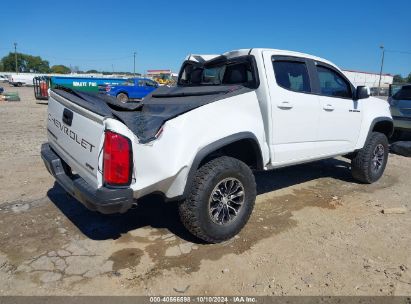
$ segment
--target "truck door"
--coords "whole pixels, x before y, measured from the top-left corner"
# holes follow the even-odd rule
[[[147,95],[153,91],[158,87],[157,83],[151,80],[146,80],[145,89],[146,87],[145,95]]]
[[[140,99],[144,96],[145,86],[145,82],[144,80],[134,79],[134,85],[129,87],[128,88],[129,97],[133,99]]]
[[[330,65],[320,62],[315,62],[314,68],[318,85],[318,97],[320,104],[320,115],[318,137],[318,153],[325,156],[331,156],[352,151],[356,144],[359,134],[362,120],[361,101],[353,99],[354,88],[346,77],[339,71]]]
[[[136,80],[136,84],[134,88],[135,90],[135,97],[132,98],[136,98],[141,99],[143,98],[154,90],[153,85],[156,84],[152,81],[147,79],[143,80],[142,79],[137,81]]]
[[[276,56],[270,51],[265,51],[263,54],[266,70],[266,74],[271,102],[272,114],[272,133],[271,158],[273,159],[272,166],[279,166],[313,158],[317,155],[316,144],[318,134],[319,114],[319,101],[317,96],[312,93],[312,81],[308,65],[309,61],[304,58],[289,56]]]

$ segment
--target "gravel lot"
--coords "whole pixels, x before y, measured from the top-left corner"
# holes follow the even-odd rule
[[[0,295],[11,295],[224,295],[411,295],[411,159],[391,154],[385,175],[377,184],[362,185],[352,181],[347,160],[338,158],[269,172],[257,173],[258,195],[256,207],[249,223],[237,238],[220,245],[207,245],[199,243],[188,234],[179,222],[175,204],[163,202],[159,197],[151,196],[143,200],[137,208],[123,215],[106,216],[89,211],[64,193],[48,174],[39,156],[40,146],[46,139],[46,105],[35,103],[32,88],[13,88],[3,85],[7,91],[19,91],[22,102],[0,103]],[[405,214],[382,214],[381,210],[394,207],[406,207]]]

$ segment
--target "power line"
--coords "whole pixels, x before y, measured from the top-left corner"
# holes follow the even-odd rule
[[[407,51],[393,50],[385,50],[385,52],[395,53],[406,54],[411,55],[411,51]]]

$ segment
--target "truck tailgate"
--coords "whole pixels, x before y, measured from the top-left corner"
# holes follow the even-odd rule
[[[73,172],[80,175],[87,183],[96,188],[101,185],[101,176],[99,172],[99,158],[104,136],[104,117],[94,113],[84,108],[53,92],[50,92],[50,96],[48,104],[48,121],[47,125],[49,142],[51,146],[60,157],[69,165]]]

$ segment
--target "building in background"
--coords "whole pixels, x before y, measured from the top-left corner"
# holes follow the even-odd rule
[[[381,79],[380,89],[380,93],[378,93],[379,81],[380,77],[379,73],[375,73],[359,71],[351,70],[342,70],[348,79],[352,82],[354,86],[368,86],[371,90],[372,95],[384,95],[388,94],[388,90],[389,86],[393,83],[393,75],[389,74],[382,74]]]
[[[169,69],[158,69],[154,70],[147,70],[146,76],[149,77],[159,77],[163,75],[171,75],[172,73],[173,72]]]

